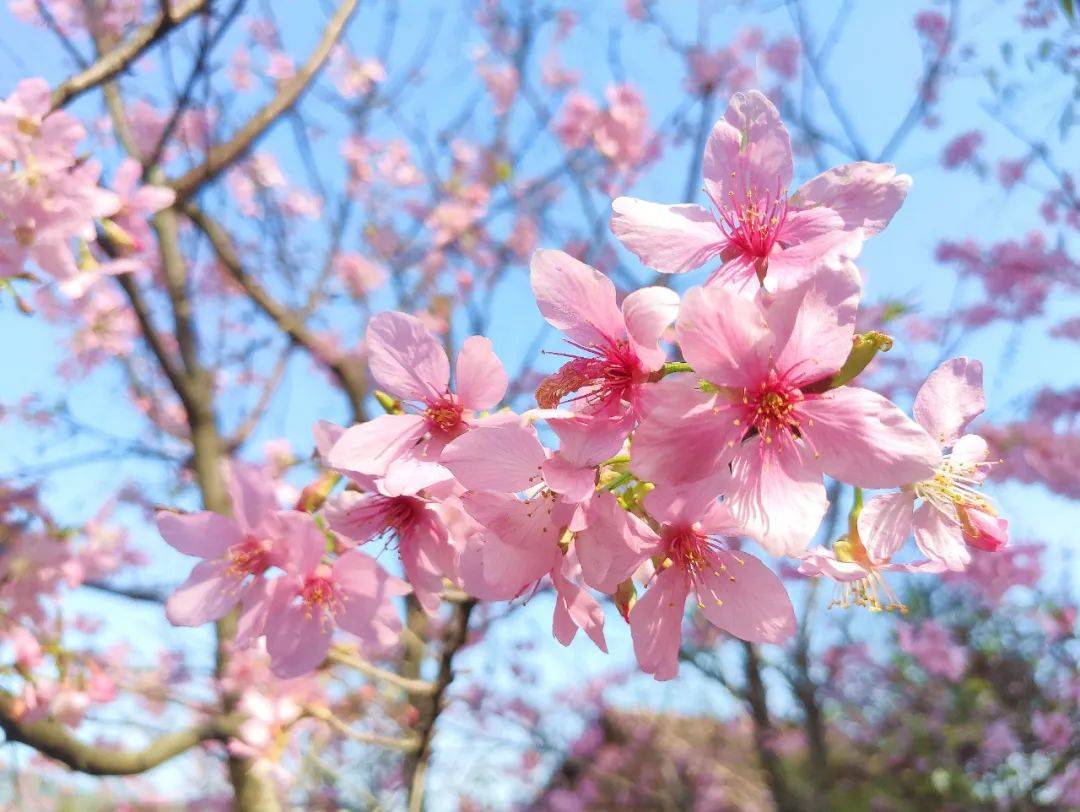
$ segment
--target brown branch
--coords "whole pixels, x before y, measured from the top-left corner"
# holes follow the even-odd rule
[[[743,642],[744,656],[745,695],[753,726],[754,740],[760,764],[778,812],[799,812],[803,808],[795,796],[784,773],[784,767],[775,749],[776,730],[773,724],[767,702],[766,689],[763,678],[760,654],[755,644]]]
[[[417,703],[420,717],[415,729],[419,739],[416,752],[405,760],[405,782],[408,789],[408,812],[421,812],[427,772],[431,757],[431,747],[437,720],[444,707],[445,695],[454,678],[453,659],[467,641],[470,614],[477,603],[474,599],[455,606],[453,614],[444,632],[438,672],[434,685],[434,692],[428,701]]]
[[[4,730],[7,740],[25,744],[76,771],[96,776],[140,774],[166,762],[199,745],[209,741],[224,741],[235,734],[237,720],[227,716],[215,718],[186,730],[163,735],[140,750],[115,750],[85,743],[75,737],[61,724],[50,720],[27,723],[20,721],[15,715],[12,697],[0,693],[0,727]]]
[[[302,347],[326,366],[338,380],[346,394],[357,421],[365,419],[363,399],[366,393],[366,382],[363,368],[344,359],[338,360],[325,357],[317,337],[313,334],[300,317],[280,302],[246,270],[229,234],[214,220],[193,204],[183,205],[184,213],[208,239],[219,261],[230,276],[259,308],[295,343]]]
[[[315,76],[322,68],[357,7],[359,0],[344,0],[327,25],[316,48],[294,77],[282,84],[276,96],[250,118],[230,140],[211,148],[205,161],[169,184],[175,189],[178,201],[183,202],[192,196],[204,184],[212,180],[252,146],[277,119],[293,107],[307,89]]]
[[[209,0],[191,0],[178,7],[165,9],[151,21],[141,27],[130,37],[111,49],[86,69],[62,82],[52,93],[53,110],[64,106],[85,92],[101,84],[121,72],[170,31],[209,6]]]

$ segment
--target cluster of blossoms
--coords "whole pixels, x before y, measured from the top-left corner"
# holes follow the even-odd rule
[[[829,169],[789,195],[793,169],[789,136],[772,104],[761,93],[737,94],[709,137],[704,162],[705,187],[715,209],[620,198],[613,203],[612,231],[654,270],[675,274],[720,259],[706,283],[680,296],[667,287],[643,287],[618,301],[614,283],[598,271],[560,251],[537,251],[531,262],[531,283],[541,314],[568,342],[567,361],[536,390],[536,410],[496,410],[506,394],[508,378],[488,339],[474,336],[463,343],[454,372],[440,340],[415,316],[386,312],[370,320],[366,341],[369,365],[388,414],[347,429],[323,423],[315,430],[320,462],[348,485],[312,511],[281,511],[257,475],[235,464],[230,472],[236,521],[211,514],[160,514],[159,527],[172,546],[204,560],[168,605],[172,621],[193,626],[218,618],[240,603],[240,643],[265,635],[275,674],[293,677],[319,666],[338,625],[377,647],[392,644],[401,625],[391,599],[411,589],[420,605],[433,614],[449,586],[481,600],[515,600],[550,582],[556,595],[552,632],[566,645],[580,628],[604,650],[604,614],[595,592],[611,596],[629,624],[639,665],[660,680],[676,675],[686,600],[691,594],[706,620],[747,642],[782,642],[796,630],[792,604],[779,577],[747,548],[797,559],[804,574],[830,577],[843,584],[845,600],[877,610],[894,606],[881,598],[882,570],[962,570],[970,560],[969,547],[992,551],[1005,545],[1008,525],[978,488],[987,467],[987,443],[962,430],[983,408],[980,364],[961,357],[939,366],[918,394],[914,421],[876,392],[852,385],[884,337],[854,333],[862,281],[854,262],[865,239],[884,228],[905,198],[911,180],[890,166],[862,162]],[[848,533],[830,547],[808,550],[828,507],[824,476],[858,489],[892,489],[853,512]],[[396,545],[405,582],[388,574],[355,547],[379,541]],[[896,564],[892,560],[911,533],[925,560]]]
[[[136,161],[128,161],[115,172],[114,192],[99,186],[101,167],[96,161],[83,159],[75,152],[86,131],[76,119],[62,110],[54,110],[49,85],[41,78],[21,81],[10,96],[0,102],[0,284],[13,278],[32,277],[34,268],[57,280],[66,294],[81,295],[100,274],[130,272],[141,266],[129,257],[150,243],[145,217],[169,205],[174,198],[171,190],[137,184],[142,171]],[[113,257],[94,257],[89,246],[96,242],[99,225],[109,236]]]

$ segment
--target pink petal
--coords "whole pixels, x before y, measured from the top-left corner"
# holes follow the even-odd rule
[[[965,542],[969,545],[986,552],[996,552],[1008,545],[1008,521],[978,509],[969,509],[966,513],[970,527],[975,532],[965,532],[964,537]]]
[[[318,420],[313,427],[313,434],[315,441],[316,451],[321,461],[325,464],[332,448],[345,432],[347,428],[326,420]]]
[[[267,624],[266,639],[267,651],[271,659],[271,670],[279,679],[290,679],[312,672],[324,661],[329,650],[335,624],[325,619],[321,612],[310,612],[303,606],[290,603],[274,613]]]
[[[963,571],[971,561],[971,554],[964,542],[962,528],[957,520],[946,515],[929,503],[924,502],[914,513],[914,535],[917,546],[929,559],[943,563],[949,570]]]
[[[235,522],[221,515],[208,511],[186,514],[177,513],[170,511],[159,511],[156,515],[157,528],[166,542],[183,554],[208,559],[213,559],[222,556],[228,547],[243,540],[243,535]]]
[[[601,491],[589,506],[587,526],[575,535],[574,546],[582,571],[583,580],[590,586],[607,594],[613,594],[620,583],[628,578],[652,555],[659,551],[660,539],[645,522],[622,508],[611,493]]]
[[[913,411],[916,419],[940,445],[949,446],[957,439],[969,422],[985,410],[986,404],[983,388],[983,369],[980,361],[959,357],[942,363],[928,378],[916,395]]]
[[[572,582],[563,572],[566,567],[565,560],[563,566],[552,568],[551,576],[556,592],[556,602],[553,617],[553,635],[563,646],[569,646],[580,627],[593,642],[602,652],[607,653],[607,647],[604,635],[604,613],[602,607],[587,590]]]
[[[327,466],[344,471],[354,471],[375,476],[381,476],[393,461],[405,455],[414,448],[426,432],[427,424],[423,416],[410,414],[387,414],[351,427],[344,432],[330,450],[326,458]]]
[[[455,575],[454,551],[449,542],[446,529],[432,514],[430,519],[418,522],[400,533],[399,553],[406,579],[412,587],[415,596],[422,607],[429,614],[434,614],[440,605],[443,577]]]
[[[395,460],[387,469],[384,475],[376,484],[379,492],[387,496],[412,496],[439,483],[446,482],[453,479],[452,473],[443,465],[425,460],[406,457]]]
[[[824,472],[844,482],[865,488],[885,488],[901,486],[928,478],[941,460],[940,450],[932,438],[917,424],[881,395],[858,387],[844,386],[807,400],[797,406],[800,428],[807,443],[811,446]]]
[[[542,315],[552,326],[566,334],[572,341],[586,346],[595,345],[602,346],[613,340],[621,339],[626,331],[622,315],[616,304],[615,288],[611,280],[595,269],[560,251],[554,250],[540,250],[533,255],[530,275],[532,288]]]
[[[902,546],[912,532],[912,519],[915,497],[910,491],[899,491],[894,493],[875,496],[864,505],[858,518],[858,528],[859,536],[871,561],[877,564],[887,563]]]
[[[794,196],[793,204],[803,208],[825,206],[842,216],[845,230],[860,228],[873,235],[885,228],[903,203],[912,184],[911,176],[897,173],[894,165],[866,162],[855,162],[835,167],[820,174],[803,185]]]
[[[378,536],[387,529],[388,517],[388,505],[375,494],[363,494],[350,490],[331,496],[324,507],[323,514],[328,525],[332,531],[356,543],[363,544]]]
[[[726,408],[727,404],[717,396],[711,396],[698,390],[695,379],[688,374],[669,377],[653,387],[652,401],[646,418],[637,429],[631,449],[631,470],[639,477],[652,482],[686,483],[703,479],[727,463],[746,427],[735,425]]]
[[[683,574],[672,568],[660,572],[630,612],[630,624],[634,650],[639,665],[645,673],[652,674],[657,681],[673,679],[678,673],[678,656],[681,642],[683,617],[688,589]]]
[[[335,581],[347,597],[343,609],[335,619],[341,628],[358,636],[366,643],[381,649],[390,649],[398,643],[402,629],[402,622],[392,599],[409,593],[409,584],[385,572],[372,558],[353,550],[343,555],[335,562],[333,572]]]
[[[559,457],[579,467],[594,466],[609,459],[620,451],[629,428],[618,424],[626,422],[620,418],[613,418],[586,416],[564,418],[560,417],[548,418],[548,424],[559,439]]]
[[[236,522],[242,530],[248,533],[257,533],[261,525],[271,517],[279,508],[273,480],[266,471],[258,467],[233,461],[225,464],[226,480]]]
[[[229,612],[241,598],[240,578],[228,574],[228,562],[220,560],[201,561],[194,567],[186,581],[177,588],[166,602],[166,616],[173,625],[194,627],[218,620]]]
[[[610,223],[612,233],[647,266],[664,273],[681,273],[700,266],[713,257],[718,256],[728,242],[710,212],[698,205],[664,205],[628,197],[618,197],[612,203],[613,214]]]
[[[471,336],[464,341],[457,358],[455,377],[456,392],[463,406],[473,410],[482,410],[494,408],[502,399],[508,386],[508,378],[505,369],[494,351],[490,340],[480,336]]]
[[[718,551],[716,555],[719,566],[705,568],[703,575],[704,584],[699,589],[702,612],[710,622],[738,638],[749,642],[780,643],[791,637],[796,631],[796,619],[790,599],[779,577],[757,558],[748,554]]]
[[[281,511],[274,516],[273,522],[269,529],[275,542],[271,557],[275,566],[294,574],[305,574],[315,570],[327,548],[327,539],[312,515],[299,511]]]
[[[666,353],[658,344],[664,333],[674,321],[679,311],[679,295],[667,287],[645,287],[628,294],[623,301],[621,309],[624,317],[628,334],[643,367],[648,370],[656,370],[662,366],[666,358]]]
[[[837,559],[833,550],[821,546],[799,556],[801,562],[798,568],[800,574],[812,577],[824,576],[836,581],[845,582],[856,581],[867,577],[868,571],[860,565],[854,562],[842,562]]]
[[[791,182],[793,167],[790,138],[774,105],[759,91],[751,91],[747,94],[737,93],[732,97],[724,119],[715,124],[706,146],[703,168],[706,190],[718,206],[729,204],[729,192],[733,192],[737,202],[745,203],[747,191],[752,188],[759,195],[785,193]]]
[[[833,375],[845,362],[852,348],[856,315],[862,286],[854,265],[834,268],[822,268],[805,284],[797,288],[778,292],[766,311],[768,323],[775,336],[777,351],[775,365],[777,372],[792,384],[803,386]]]
[[[498,536],[504,543],[523,549],[537,548],[558,549],[558,543],[570,519],[572,512],[571,506],[561,502],[553,503],[547,500],[522,501],[508,494],[481,492],[467,492],[461,499],[463,507],[475,520]]]
[[[583,467],[569,462],[560,456],[556,455],[546,460],[542,466],[542,472],[545,483],[553,491],[561,495],[568,502],[583,502],[593,494],[596,480],[596,469],[592,467]]]
[[[235,643],[239,648],[246,648],[265,633],[267,621],[270,617],[274,590],[281,587],[290,588],[291,579],[287,578],[268,579],[260,578],[254,581],[244,594],[238,619]]]
[[[466,489],[508,493],[526,490],[541,479],[541,468],[546,458],[546,453],[532,428],[512,423],[499,425],[481,426],[471,429],[446,446],[440,458],[441,463],[448,468]]]
[[[675,526],[687,526],[698,522],[708,514],[721,495],[728,492],[732,488],[731,476],[726,466],[722,466],[715,471],[700,480],[674,486],[663,482],[646,495],[644,503],[648,514],[663,524]]]
[[[989,447],[985,439],[978,435],[967,434],[962,436],[953,443],[950,458],[952,462],[967,465],[975,465],[985,462],[989,454]],[[971,477],[981,482],[985,477],[985,470],[977,469]]]
[[[562,555],[557,545],[534,545],[527,547],[507,544],[491,533],[469,539],[462,553],[461,564],[462,583],[466,592],[474,597],[485,600],[511,600],[557,566]]]
[[[393,396],[404,400],[429,401],[448,391],[450,374],[449,361],[440,342],[418,318],[399,312],[387,312],[376,315],[369,323],[366,334],[370,368],[378,384]]]
[[[732,471],[734,488],[727,501],[727,505],[741,526],[771,555],[797,555],[803,551],[816,533],[828,505],[820,470],[809,458],[809,452],[797,444],[773,451],[765,451],[758,436],[744,443],[734,458]]]
[[[773,342],[759,305],[723,287],[691,288],[685,296],[680,309],[676,329],[679,344],[686,359],[694,369],[696,375],[718,385],[737,387],[751,387],[761,382],[768,371]]]

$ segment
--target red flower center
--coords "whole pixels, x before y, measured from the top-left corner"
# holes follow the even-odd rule
[[[582,356],[560,353],[550,353],[572,359],[556,372],[543,380],[535,393],[537,404],[543,408],[555,408],[570,394],[581,392],[570,401],[583,400],[592,411],[600,411],[609,405],[629,398],[631,390],[644,379],[639,359],[627,340],[607,340],[602,345],[584,345],[569,342],[587,355]]]
[[[429,423],[433,431],[437,431],[445,433],[453,433],[463,426],[463,407],[452,394],[445,394],[434,400],[429,402],[423,414]]]
[[[345,598],[341,591],[333,581],[329,567],[322,565],[316,569],[315,573],[305,576],[300,592],[300,598],[308,617],[318,616],[328,619],[333,617],[343,610]]]
[[[728,191],[728,201],[714,201],[718,211],[717,223],[730,242],[743,254],[761,260],[768,259],[787,216],[788,200],[785,191],[780,189],[778,183],[776,193],[760,192],[753,186],[748,187],[740,197],[734,190]]]
[[[226,552],[226,557],[229,563],[228,573],[235,576],[261,575],[271,566],[268,543],[257,539],[252,536],[246,536],[244,540],[229,547]]]

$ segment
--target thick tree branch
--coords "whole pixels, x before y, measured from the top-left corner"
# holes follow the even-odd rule
[[[23,743],[79,772],[97,776],[118,775],[132,775],[145,772],[205,742],[217,740],[224,741],[235,734],[237,719],[226,716],[215,718],[186,730],[163,735],[140,750],[116,750],[88,744],[72,736],[64,726],[54,721],[20,722],[14,713],[12,697],[0,693],[0,724],[8,740]]]
[[[345,0],[328,23],[318,44],[306,62],[291,79],[282,84],[276,96],[248,120],[229,141],[212,147],[204,162],[170,183],[176,192],[178,202],[183,202],[197,192],[202,185],[212,180],[252,146],[259,137],[283,114],[293,107],[310,85],[313,79],[322,68],[357,7],[359,0]]]
[[[191,0],[177,7],[169,6],[152,20],[140,28],[130,37],[111,49],[86,69],[64,81],[52,92],[52,104],[54,109],[64,106],[82,94],[108,80],[122,71],[170,31],[209,6],[209,0]]]
[[[452,616],[444,632],[438,672],[434,685],[434,691],[428,701],[417,703],[420,717],[415,729],[419,740],[415,754],[406,759],[405,770],[405,782],[408,789],[409,801],[408,806],[409,812],[421,812],[427,773],[432,753],[431,748],[437,720],[444,707],[445,695],[454,678],[453,660],[467,641],[470,615],[477,602],[470,600],[456,606]]]

